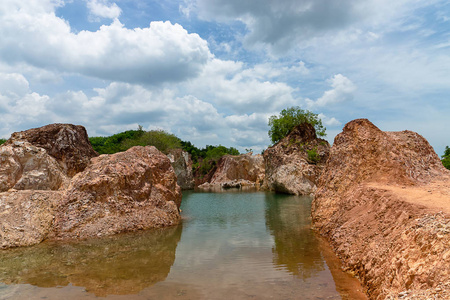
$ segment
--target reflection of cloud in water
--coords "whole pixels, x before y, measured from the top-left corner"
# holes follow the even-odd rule
[[[291,273],[300,278],[305,279],[310,277],[325,269],[318,240],[311,228],[310,211],[311,201],[311,197],[302,197],[283,195],[268,195],[266,202],[266,224],[274,238],[275,244],[273,251],[273,256],[274,264],[286,269]]]
[[[166,278],[169,273],[175,259],[176,248],[181,236],[182,226],[151,230],[143,232],[125,234],[93,240],[60,243],[47,242],[31,247],[6,250],[1,252],[0,281],[7,284],[29,284],[40,287],[52,287],[72,285],[85,287],[86,291],[93,293],[97,296],[128,294],[136,293]]]

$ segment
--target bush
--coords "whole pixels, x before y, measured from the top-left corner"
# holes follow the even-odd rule
[[[450,149],[447,145],[444,152],[444,155],[442,156],[442,160],[441,160],[445,168],[449,169],[450,171]]]
[[[297,106],[298,107],[292,107],[282,110],[279,116],[270,116],[268,125],[270,126],[269,135],[273,144],[277,143],[279,141],[286,136],[297,126],[303,123],[308,123],[312,125],[315,129],[318,136],[326,136],[325,130],[326,130],[317,114],[311,112],[307,110],[306,111]]]
[[[317,152],[317,148],[314,148],[310,150],[307,150],[308,160],[313,163],[318,163],[320,159],[320,155]]]
[[[6,141],[6,139],[0,139],[0,145],[4,144]]]

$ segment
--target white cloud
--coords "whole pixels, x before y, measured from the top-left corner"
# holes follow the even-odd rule
[[[337,74],[332,78],[330,79],[331,83],[332,89],[324,92],[323,96],[314,101],[310,99],[306,99],[306,101],[308,108],[321,107],[332,105],[343,102],[353,99],[353,94],[356,89],[356,87],[351,80],[341,74]]]
[[[105,0],[87,0],[87,6],[92,16],[104,18],[114,19],[119,17],[122,11],[121,10],[117,5],[116,3],[109,3],[109,1]]]
[[[334,117],[328,118],[330,117],[328,117],[322,113],[321,112],[318,116],[322,121],[325,126],[335,127],[337,126],[341,126],[339,125],[343,124]]]
[[[24,63],[35,67],[62,72],[75,73],[115,81],[146,84],[157,84],[165,82],[175,82],[182,81],[197,75],[211,56],[206,41],[202,39],[196,34],[189,34],[182,26],[168,22],[152,22],[148,28],[127,29],[117,19],[110,25],[103,25],[96,32],[82,31],[76,34],[71,31],[71,26],[65,21],[54,14],[55,4],[48,3],[39,8],[32,0],[34,11],[28,7],[29,1],[16,1],[7,0],[6,5],[0,9],[0,56],[4,62],[11,64],[19,64]]]

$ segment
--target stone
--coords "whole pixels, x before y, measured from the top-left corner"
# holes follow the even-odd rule
[[[268,148],[264,153],[265,173],[265,177],[263,185],[264,189],[288,194],[301,195],[309,195],[314,193],[316,189],[316,184],[329,154],[330,146],[328,142],[317,137],[314,127],[308,123],[304,123],[299,125],[287,136],[273,146]]]
[[[27,142],[37,147],[45,149],[49,155],[55,158],[61,166],[63,170],[69,177],[73,177],[77,173],[83,171],[90,162],[91,158],[98,156],[90,144],[86,130],[83,126],[68,124],[51,124],[38,128],[30,129],[25,131],[13,133],[10,138],[5,144],[7,145],[16,143]]]
[[[189,153],[180,149],[174,149],[169,152],[168,156],[172,165],[177,176],[177,182],[179,186],[180,186],[182,190],[187,190],[194,189],[195,185],[193,173],[192,168],[193,163]]]
[[[178,224],[180,220],[179,209],[181,202],[181,190],[177,183],[177,179],[169,158],[152,146],[143,147],[137,146],[126,151],[110,155],[102,155],[92,159],[92,163],[83,171],[74,176],[60,204],[55,221],[55,234],[51,237],[56,239],[69,238],[83,238],[116,234],[117,233],[151,228],[168,226]]]
[[[433,298],[435,288],[444,283],[450,282],[450,257],[446,253],[450,240],[450,198],[448,192],[450,188],[450,172],[444,168],[439,158],[427,141],[420,135],[411,131],[393,132],[383,132],[366,119],[357,119],[346,124],[342,132],[336,136],[330,155],[318,183],[318,188],[312,204],[312,215],[314,228],[328,240],[337,254],[342,259],[343,268],[357,276],[365,286],[370,297],[374,299],[394,299],[403,291],[410,291],[411,295],[422,295],[424,299]]]
[[[0,193],[0,212],[1,216],[0,233],[0,248],[3,249],[22,246],[29,246],[39,243],[47,238],[52,229],[55,211],[58,203],[61,199],[61,192],[55,191],[13,191]]]
[[[251,186],[259,188],[263,181],[264,177],[264,164],[262,155],[253,155],[251,152],[246,154],[236,155],[226,155],[220,158],[209,182],[200,185],[199,188],[208,189],[212,189],[221,187],[228,188],[235,188],[245,186]]]
[[[10,189],[21,190],[57,190],[68,185],[68,179],[57,161],[46,152],[43,148],[37,147],[27,142],[21,141],[14,141],[16,142],[5,144],[0,147],[0,192],[4,192]]]

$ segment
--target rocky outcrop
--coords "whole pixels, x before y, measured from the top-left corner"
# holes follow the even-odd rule
[[[283,193],[298,195],[308,195],[315,192],[318,178],[328,157],[330,148],[329,143],[325,140],[317,138],[314,127],[308,123],[303,123],[298,126],[287,136],[264,152],[265,176],[263,187],[264,189]]]
[[[407,298],[407,295],[422,295],[424,299],[432,298],[439,294],[447,293],[445,286],[450,287],[450,251],[447,247],[450,243],[450,196],[447,191],[450,186],[450,174],[442,165],[439,158],[425,139],[418,134],[410,131],[394,132],[383,132],[366,119],[358,119],[346,124],[342,133],[336,136],[330,155],[318,184],[318,188],[312,207],[312,215],[315,228],[328,239],[342,261],[345,268],[357,276],[367,288],[368,295],[373,299],[381,299],[397,297]],[[439,207],[433,202],[440,200]]]
[[[92,157],[98,156],[90,144],[87,133],[84,127],[70,124],[51,124],[38,128],[30,129],[25,131],[13,133],[6,144],[13,144],[19,142],[28,142],[34,146],[42,148],[46,150],[48,154],[56,159],[66,174],[71,177],[77,173],[83,171],[89,163]]]
[[[209,182],[200,185],[199,188],[207,189],[216,188],[240,188],[246,186],[259,188],[264,178],[264,168],[263,157],[260,155],[252,155],[252,153],[236,155],[226,155],[220,158]]]
[[[97,154],[83,142],[89,143],[87,137],[83,137],[86,131],[80,126],[55,124],[46,126],[42,129],[34,129],[15,134],[4,144],[0,146],[0,215],[2,219],[0,226],[0,248],[6,248],[36,244],[45,239],[80,238],[113,234],[121,232],[174,225],[180,221],[179,208],[181,201],[181,194],[176,175],[168,157],[153,147],[134,147],[125,152],[95,157],[91,160],[88,158]],[[83,169],[71,178],[66,176]],[[47,154],[61,149],[61,153]],[[46,135],[51,141],[42,140]],[[82,149],[76,149],[79,142]]]
[[[27,142],[19,141],[14,141],[1,146],[0,149],[0,192],[4,192],[10,189],[21,190],[57,190],[66,186],[68,182],[68,178],[64,173],[57,161],[46,152],[43,148],[37,147]]]
[[[52,230],[53,219],[57,205],[62,196],[61,192],[51,191],[14,191],[8,192],[0,193],[0,213],[1,217],[0,232],[0,249],[6,248],[33,245],[39,243],[45,239]]]
[[[179,186],[180,186],[182,190],[187,190],[194,189],[195,185],[193,173],[192,168],[193,163],[189,153],[180,149],[174,149],[169,152],[168,156],[172,165],[177,176],[177,182]]]
[[[109,235],[122,232],[159,227],[177,224],[180,220],[179,209],[181,202],[181,191],[176,181],[176,177],[168,157],[152,146],[143,147],[137,146],[126,151],[110,155],[102,155],[92,160],[92,164],[73,178],[56,214],[54,239],[79,237],[84,238],[94,236]]]

